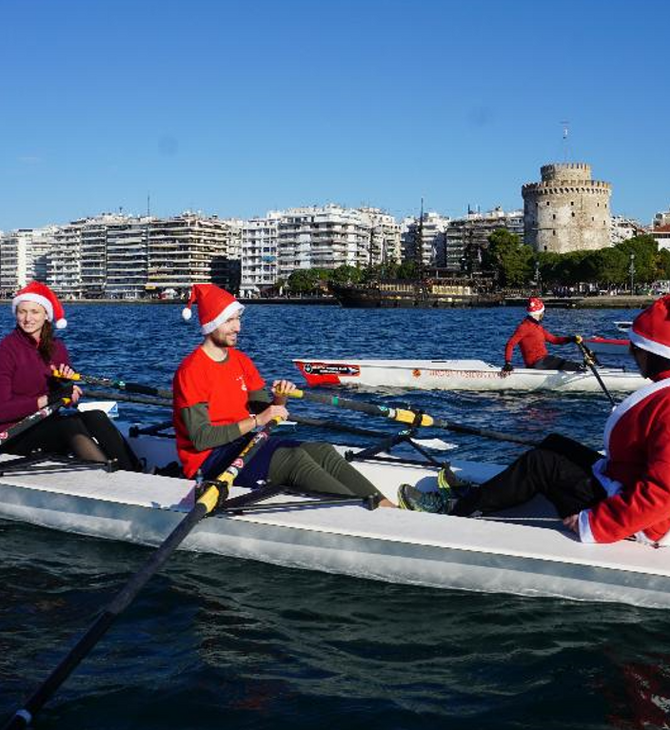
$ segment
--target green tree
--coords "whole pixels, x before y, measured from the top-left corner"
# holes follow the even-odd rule
[[[482,251],[482,265],[485,270],[493,270],[497,272],[499,285],[510,287],[520,286],[529,282],[534,275],[534,253],[531,247],[521,243],[519,236],[501,227],[490,234],[488,238],[489,246]]]

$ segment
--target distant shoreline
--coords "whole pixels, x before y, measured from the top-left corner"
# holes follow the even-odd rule
[[[642,309],[652,304],[658,297],[654,296],[620,295],[618,296],[572,297],[559,297],[543,296],[543,301],[548,308],[585,309]],[[338,306],[338,301],[333,297],[279,297],[275,298],[245,299],[238,300],[245,305],[307,305]],[[68,307],[72,305],[112,305],[116,306],[131,305],[186,305],[186,300],[158,300],[150,299],[146,300],[94,299],[63,300],[64,306]],[[500,306],[525,306],[528,297],[507,297]],[[9,304],[12,299],[0,299],[0,302]],[[408,309],[418,309],[421,307],[408,307]]]

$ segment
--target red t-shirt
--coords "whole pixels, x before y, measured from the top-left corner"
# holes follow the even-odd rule
[[[181,413],[182,409],[199,404],[207,404],[211,424],[215,426],[233,424],[249,417],[248,402],[248,392],[260,390],[265,386],[265,382],[249,357],[233,348],[228,348],[228,358],[223,362],[214,362],[199,345],[179,366],[173,381],[173,411],[177,449],[185,474],[191,478],[211,453],[212,449],[197,452],[188,435]]]

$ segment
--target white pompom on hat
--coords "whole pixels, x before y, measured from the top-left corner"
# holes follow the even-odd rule
[[[30,301],[41,305],[46,311],[48,321],[53,322],[56,328],[63,329],[67,326],[64,309],[56,295],[47,285],[37,281],[32,281],[17,293],[12,300],[12,311],[14,315],[19,304],[24,301]]]
[[[632,344],[640,348],[670,360],[670,295],[666,295],[656,301],[636,317],[629,332],[629,338]]]
[[[231,294],[225,290],[213,284],[193,284],[187,305],[182,311],[182,316],[187,322],[192,316],[191,306],[195,303],[198,307],[198,314],[202,332],[205,336],[236,314],[244,310],[244,306]]]

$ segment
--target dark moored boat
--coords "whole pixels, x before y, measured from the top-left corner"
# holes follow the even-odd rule
[[[343,308],[440,308],[482,306],[494,306],[502,303],[502,296],[479,286],[476,281],[461,279],[426,279],[421,281],[395,280],[379,281],[356,285],[331,285],[332,292]]]

